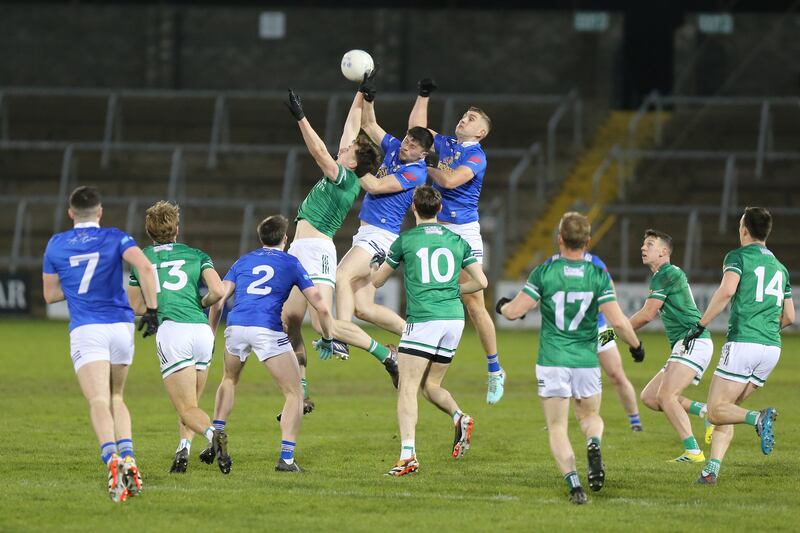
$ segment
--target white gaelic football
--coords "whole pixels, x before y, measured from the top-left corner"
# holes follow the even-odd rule
[[[353,49],[344,54],[341,63],[341,69],[344,76],[349,80],[355,82],[362,82],[365,73],[371,72],[374,68],[374,63],[372,57],[367,52],[357,49]]]

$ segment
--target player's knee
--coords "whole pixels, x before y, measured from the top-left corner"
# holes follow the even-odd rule
[[[626,377],[623,371],[619,369],[614,368],[606,372],[607,377],[614,387],[619,386],[627,381]]]
[[[646,389],[640,393],[640,399],[645,406],[652,410],[656,411],[660,411],[660,405],[656,394],[654,394]]]
[[[111,408],[111,400],[107,397],[101,396],[97,396],[88,399],[88,403],[91,409],[105,409],[107,410]]]
[[[354,315],[359,319],[365,321],[371,321],[370,319],[372,315],[371,310],[369,306],[361,305],[356,304],[354,311]]]
[[[721,418],[722,412],[720,404],[708,404],[706,418],[709,423],[716,425],[721,425]]]
[[[662,386],[657,393],[657,400],[659,405],[663,405],[668,402],[672,401],[673,399],[677,399],[677,395],[674,391],[666,389]]]

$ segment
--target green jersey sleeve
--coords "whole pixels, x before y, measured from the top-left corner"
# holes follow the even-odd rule
[[[136,268],[132,266],[131,268],[129,280],[129,286],[140,286],[137,273]]]
[[[390,248],[388,256],[386,258],[386,262],[395,270],[403,259],[402,234],[395,239]]]
[[[741,253],[739,249],[729,252],[725,257],[723,263],[723,272],[731,271],[741,276],[744,268],[743,263],[743,258]]]
[[[348,169],[342,165],[337,165],[339,170],[336,178],[333,183],[337,186],[341,186],[345,181],[346,176],[347,178]]]
[[[522,291],[536,301],[541,300],[541,272],[542,266],[541,266],[535,268],[530,274],[525,286],[523,287]]]
[[[602,272],[599,278],[595,295],[598,305],[614,301],[616,301],[616,297],[614,289],[612,286],[610,277],[606,272]]]
[[[214,268],[213,262],[209,255],[204,252],[200,252],[200,269],[201,273],[205,270],[210,268]]]

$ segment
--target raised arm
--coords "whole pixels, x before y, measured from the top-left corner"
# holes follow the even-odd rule
[[[346,119],[339,145],[339,149],[341,150],[351,145],[355,140],[362,126],[362,111],[364,98],[362,92],[357,92],[352,103]]]
[[[438,87],[432,79],[428,78],[423,78],[418,83],[419,95],[416,100],[409,117],[408,128],[419,126],[428,128],[428,106],[430,94],[435,91]],[[437,134],[431,130],[434,135]]]
[[[363,109],[361,117],[361,127],[370,138],[376,145],[380,146],[387,132],[377,124],[374,108],[374,102],[369,102],[365,101],[363,105]]]
[[[338,164],[330,154],[324,142],[311,126],[304,114],[300,97],[289,88],[288,102],[286,104],[293,116],[297,120],[305,143],[309,152],[326,177],[331,181],[335,181],[339,172]]]
[[[428,174],[435,183],[446,189],[452,189],[460,186],[472,179],[475,175],[472,170],[468,166],[462,165],[454,169],[445,169],[430,167],[428,169]]]

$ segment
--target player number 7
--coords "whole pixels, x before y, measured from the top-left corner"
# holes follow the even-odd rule
[[[86,261],[87,265],[81,280],[78,291],[78,294],[83,294],[88,292],[90,283],[95,271],[99,258],[99,252],[92,253],[77,255],[69,257],[70,265],[72,267],[78,267],[82,262]]]

